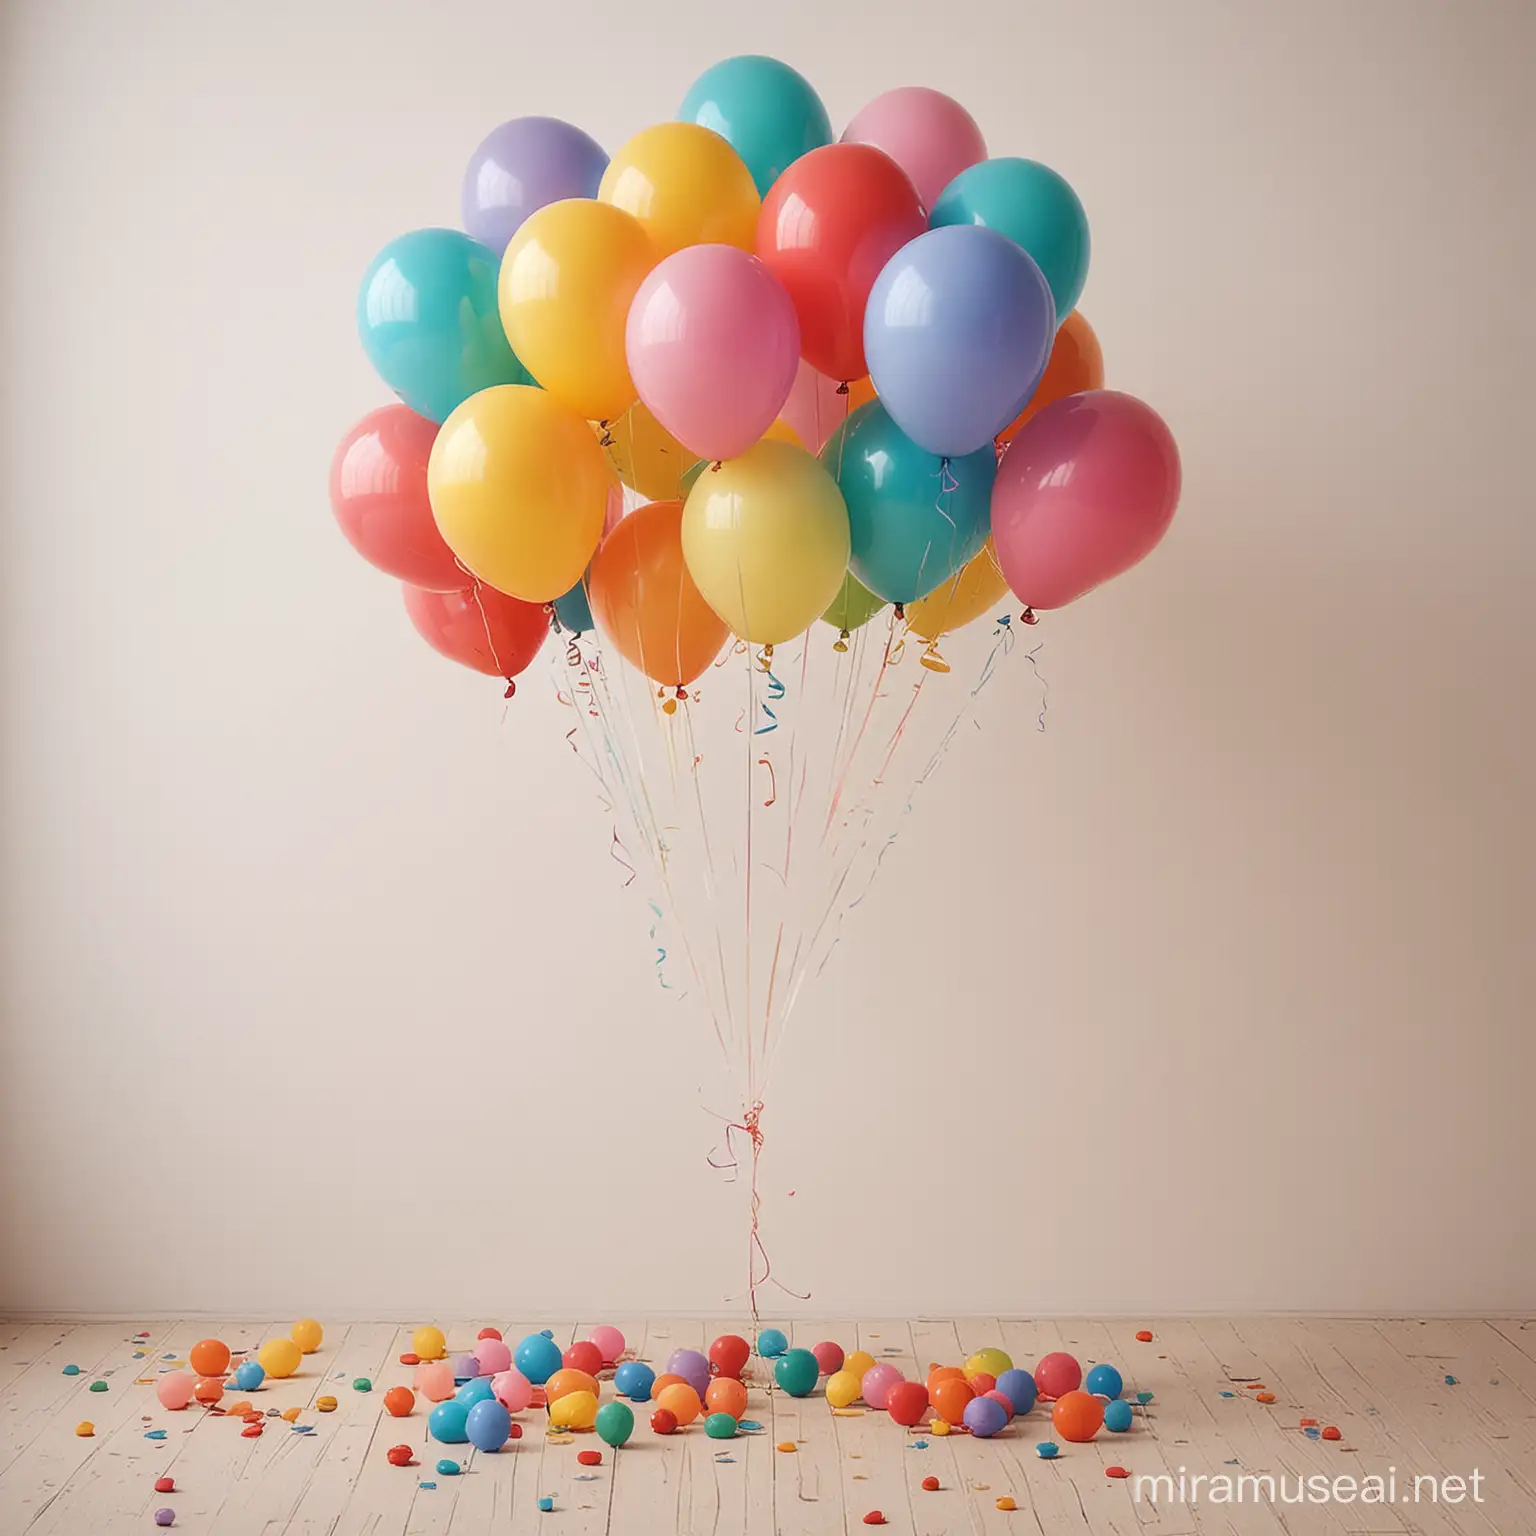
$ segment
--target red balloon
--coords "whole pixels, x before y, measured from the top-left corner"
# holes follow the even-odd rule
[[[895,252],[927,229],[927,219],[913,183],[892,158],[869,144],[826,145],[799,158],[776,180],[763,202],[757,229],[756,253],[789,293],[799,319],[802,357],[821,372],[844,383],[867,375],[863,340],[865,305],[879,272]]]
[[[749,1359],[750,1347],[746,1339],[731,1333],[719,1337],[709,1346],[708,1356],[714,1373],[718,1376],[739,1378]]]
[[[437,528],[428,500],[427,463],[439,426],[396,403],[370,412],[345,435],[334,456],[330,476],[330,494],[334,514],[346,538],[368,562],[403,581],[429,591],[464,591],[474,582],[459,564]]]
[[[563,1368],[580,1370],[594,1377],[604,1364],[601,1349],[589,1340],[582,1340],[574,1343],[563,1352],[562,1362]]]
[[[549,630],[549,617],[541,605],[524,602],[480,583],[466,592],[432,593],[407,584],[403,586],[405,607],[413,625],[426,641],[442,655],[485,674],[510,679],[523,671],[538,653]]]
[[[995,550],[1002,575],[1023,604],[1040,609],[1060,608],[1138,563],[1160,541],[1173,519],[1181,487],[1180,457],[1171,433],[1157,413],[1134,396],[1098,389],[1068,396],[1047,406],[1025,424],[1003,454],[992,492],[992,524]]]
[[[1065,1352],[1054,1352],[1046,1355],[1039,1361],[1033,1373],[1040,1397],[1048,1399],[1060,1398],[1080,1388],[1083,1375],[1081,1366],[1074,1356]]]
[[[929,1393],[927,1387],[920,1382],[902,1381],[891,1387],[886,1400],[887,1411],[892,1419],[899,1424],[910,1427],[917,1424],[929,1409]]]

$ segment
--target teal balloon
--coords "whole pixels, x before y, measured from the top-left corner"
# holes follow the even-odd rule
[[[810,83],[790,66],[768,56],[748,55],[727,59],[711,67],[692,84],[679,111],[679,119],[706,127],[728,140],[751,172],[759,194],[764,196],[788,166],[812,150],[832,143],[832,125],[825,106]]]
[[[850,572],[876,597],[895,603],[912,603],[944,584],[981,550],[990,531],[991,495],[997,460],[992,444],[966,456],[945,460],[919,447],[902,432],[878,399],[857,409],[833,435],[819,457],[841,489],[849,513],[851,536]]]
[[[553,606],[556,617],[564,630],[577,634],[591,632],[595,627],[586,589],[586,574],[565,594],[554,600]]]
[[[612,1448],[618,1448],[625,1444],[632,1434],[635,1420],[633,1411],[627,1404],[614,1400],[603,1405],[597,1411],[594,1427],[599,1437]]]
[[[808,1350],[794,1347],[775,1360],[774,1374],[779,1387],[792,1397],[805,1397],[815,1388],[819,1374],[819,1366],[814,1354]]]
[[[431,1410],[428,1421],[428,1429],[432,1437],[441,1443],[459,1444],[468,1442],[467,1424],[469,1405],[450,1399],[439,1403]]]
[[[507,341],[499,315],[497,293],[499,261],[495,253],[458,231],[426,228],[397,237],[376,256],[364,277],[357,300],[357,323],[364,350],[378,374],[411,410],[439,423],[472,394],[499,384],[535,384]]]
[[[957,175],[938,197],[930,216],[931,228],[972,223],[995,229],[1023,248],[1041,269],[1051,290],[1059,326],[1075,306],[1086,281],[1090,256],[1089,226],[1083,205],[1070,184],[1053,169],[1030,159],[1007,157],[982,161]]]

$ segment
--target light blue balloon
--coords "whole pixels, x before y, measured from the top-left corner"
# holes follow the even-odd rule
[[[789,1349],[789,1340],[782,1330],[770,1327],[760,1331],[757,1337],[757,1349],[760,1356],[765,1359],[776,1358],[784,1354]]]
[[[983,161],[961,172],[941,193],[930,214],[931,228],[974,224],[994,229],[1020,244],[1042,270],[1052,291],[1058,324],[1066,319],[1082,293],[1089,267],[1091,237],[1084,207],[1070,184],[1053,169],[1030,159],[1007,157]]]
[[[831,121],[821,99],[807,80],[790,66],[768,56],[748,55],[727,59],[711,67],[692,84],[679,110],[679,119],[706,127],[727,139],[747,166],[762,197],[789,165],[812,150],[833,142]]]
[[[553,601],[555,615],[564,630],[577,634],[591,632],[595,627],[586,589],[586,574],[567,592]]]
[[[637,1402],[647,1402],[650,1398],[656,1372],[647,1364],[640,1361],[625,1361],[617,1367],[613,1380],[616,1392]]]
[[[890,602],[913,603],[955,575],[984,545],[990,529],[990,505],[997,458],[991,446],[948,462],[918,446],[898,428],[880,399],[857,409],[825,445],[820,458],[838,483],[848,508],[851,537],[850,571],[875,595]]]
[[[1044,275],[1029,255],[1011,239],[985,227],[962,225],[929,230],[902,247],[883,268],[871,290],[864,321],[865,350],[872,382],[880,400],[903,432],[927,452],[956,459],[984,448],[1018,415],[1037,387],[1048,360],[1056,328],[1054,302]]]
[[[549,1334],[541,1332],[525,1337],[518,1345],[514,1353],[514,1365],[534,1386],[542,1386],[562,1365],[562,1352]]]
[[[257,1390],[264,1380],[266,1372],[264,1367],[254,1360],[245,1360],[234,1371],[234,1385],[238,1390],[247,1392]]]
[[[1104,1426],[1114,1433],[1125,1433],[1131,1429],[1133,1421],[1133,1411],[1130,1404],[1121,1400],[1115,1400],[1106,1405],[1104,1413]]]
[[[1092,1395],[1115,1399],[1119,1398],[1123,1390],[1123,1379],[1118,1369],[1111,1364],[1102,1363],[1091,1368],[1088,1372],[1084,1382],[1084,1390]]]
[[[480,1377],[467,1381],[456,1391],[454,1400],[471,1409],[482,1401],[491,1400],[494,1396],[492,1384],[489,1378]]]
[[[499,259],[491,250],[458,231],[426,228],[397,237],[376,256],[363,279],[357,302],[357,323],[364,350],[379,375],[412,411],[441,423],[465,398],[486,388],[503,384],[535,384],[507,341],[499,315],[497,296]]]
[[[437,1404],[429,1413],[428,1426],[430,1435],[440,1443],[451,1444],[467,1443],[468,1438],[466,1426],[469,1410],[468,1406],[453,1399],[449,1399]]]
[[[509,1411],[497,1400],[490,1398],[473,1404],[468,1413],[465,1428],[469,1443],[482,1452],[494,1452],[500,1450],[510,1438],[511,1418]]]

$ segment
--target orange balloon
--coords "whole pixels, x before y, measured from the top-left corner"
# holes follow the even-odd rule
[[[870,378],[868,375],[849,383],[848,408],[850,413],[877,398],[877,394]]]
[[[966,1406],[975,1396],[974,1390],[962,1377],[946,1377],[930,1387],[930,1400],[939,1417],[952,1425],[962,1424]]]
[[[720,1377],[711,1381],[706,1391],[704,1403],[709,1413],[723,1412],[738,1420],[744,1415],[748,1404],[747,1388],[736,1378]]]
[[[1070,395],[1103,387],[1105,378],[1103,354],[1096,334],[1086,318],[1074,309],[1058,331],[1041,381],[1029,403],[1020,414],[998,437],[1001,442],[1008,443],[1026,422],[1046,405]]]
[[[964,1380],[964,1369],[957,1366],[944,1366],[934,1365],[930,1369],[926,1384],[930,1392],[941,1382],[945,1380]]]
[[[702,1404],[699,1395],[693,1386],[684,1381],[678,1381],[669,1385],[655,1397],[658,1408],[665,1409],[673,1414],[679,1427],[690,1423],[699,1416],[702,1410]]]
[[[409,1415],[413,1409],[415,1400],[414,1394],[410,1389],[403,1386],[396,1386],[388,1390],[383,1399],[385,1408],[391,1416],[402,1417]]]
[[[546,1403],[553,1403],[562,1397],[574,1392],[583,1391],[599,1396],[599,1385],[593,1376],[577,1369],[565,1368],[553,1373],[544,1384]]]
[[[206,1405],[210,1405],[219,1401],[224,1392],[224,1383],[220,1377],[203,1377],[196,1382],[194,1393],[197,1401]]]
[[[1104,1402],[1082,1390],[1073,1390],[1056,1399],[1052,1408],[1052,1423],[1057,1433],[1065,1440],[1079,1443],[1091,1441],[1104,1424]]]
[[[229,1367],[231,1352],[227,1345],[216,1339],[206,1339],[195,1344],[189,1352],[188,1359],[192,1371],[199,1377],[215,1377],[224,1375]]]
[[[587,591],[597,626],[631,664],[663,686],[680,686],[693,681],[710,666],[728,638],[728,628],[703,599],[685,564],[681,537],[683,505],[679,500],[649,503],[623,519],[604,540],[590,566]]]
[[[677,1384],[688,1384],[684,1377],[671,1373],[665,1373],[656,1377],[652,1385],[652,1401],[659,1401],[660,1393],[668,1387]]]

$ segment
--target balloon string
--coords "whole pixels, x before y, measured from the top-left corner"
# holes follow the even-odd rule
[[[770,774],[770,787],[769,798],[763,802],[764,808],[771,808],[776,802],[777,798],[776,775],[770,758],[766,754],[758,759],[758,765],[766,767]]]

